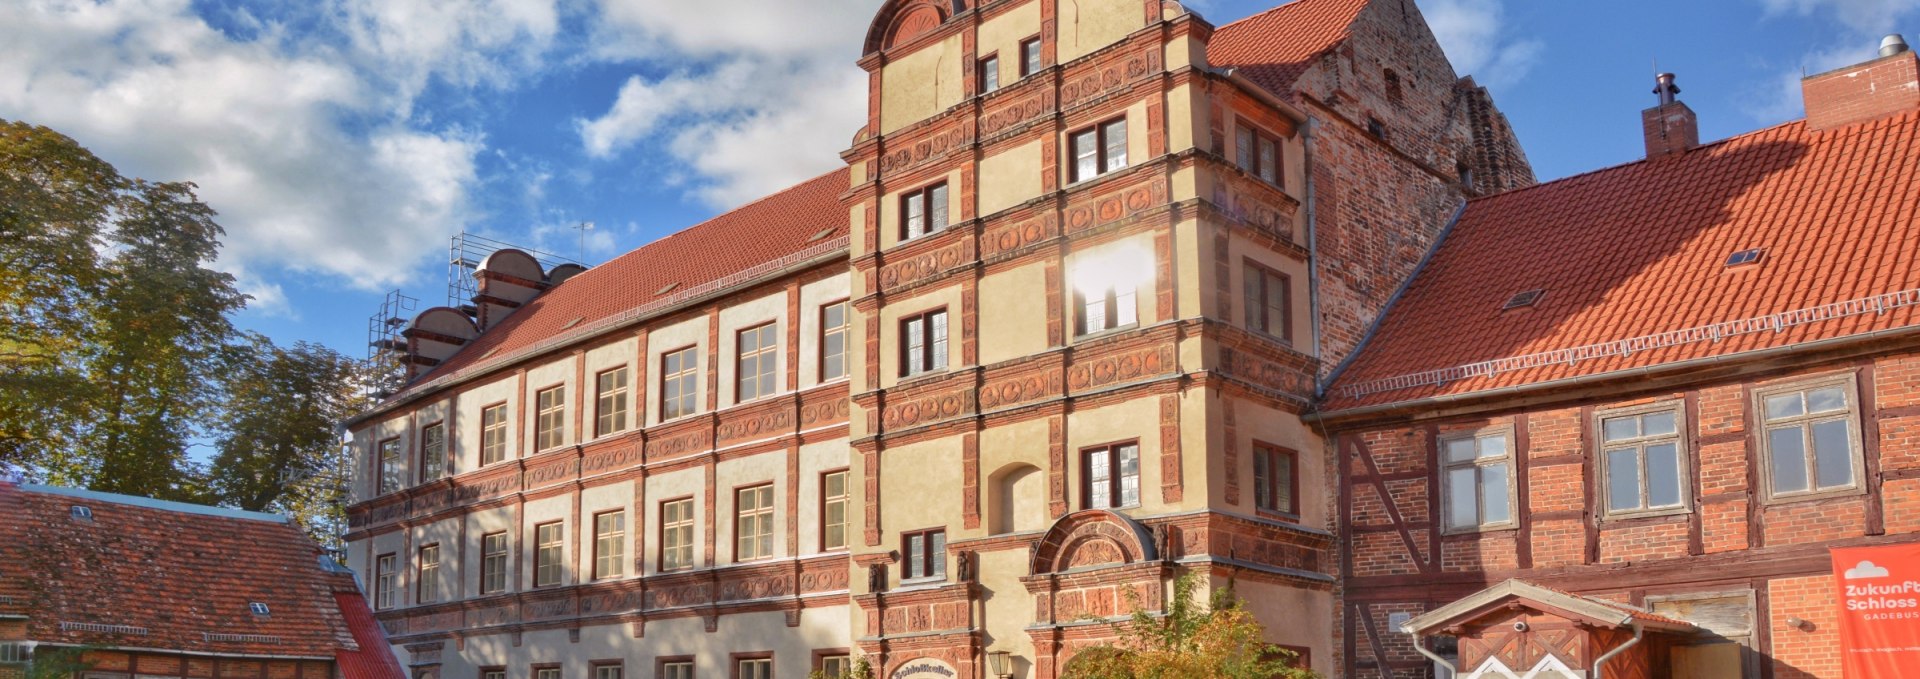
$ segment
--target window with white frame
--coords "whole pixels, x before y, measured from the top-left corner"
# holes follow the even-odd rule
[[[419,548],[417,558],[416,602],[422,604],[433,603],[441,600],[441,592],[440,545],[430,543]]]
[[[771,679],[773,662],[771,658],[752,658],[738,660],[736,679]]]
[[[853,666],[850,655],[828,655],[820,657],[819,673],[827,679],[845,679],[851,675]]]
[[[1600,459],[1607,516],[1619,517],[1686,512],[1687,488],[1687,453],[1680,432],[1682,428],[1678,404],[1664,403],[1651,406],[1601,413],[1598,417],[1601,444]]]
[[[544,451],[564,444],[565,399],[563,387],[557,386],[536,392],[537,411],[536,428],[536,450]]]
[[[420,482],[435,481],[445,475],[447,450],[447,443],[444,424],[436,423],[422,428],[421,433],[422,440],[420,472]]]
[[[395,437],[380,441],[377,445],[378,477],[377,493],[384,494],[395,492],[402,488],[402,443],[400,438]]]
[[[479,672],[480,679],[506,679],[506,673],[504,669],[498,668],[484,668]]]
[[[596,436],[604,436],[623,431],[627,428],[629,383],[628,370],[626,366],[600,372],[596,377]]]
[[[624,576],[626,527],[624,510],[614,510],[594,515],[595,538],[594,547],[594,580]]]
[[[552,522],[535,526],[536,544],[534,572],[534,585],[538,587],[555,586],[563,583],[565,567],[564,532],[563,522]]]
[[[821,550],[829,551],[847,548],[848,513],[847,511],[849,498],[847,486],[848,471],[842,470],[828,473],[822,475]]]
[[[738,357],[736,369],[737,385],[735,403],[744,402],[773,394],[777,388],[778,331],[776,323],[769,323],[742,330],[737,333],[737,347]]]
[[[660,530],[661,536],[660,571],[670,571],[690,568],[694,566],[693,552],[694,506],[692,497],[667,501],[661,504]]]
[[[562,672],[560,667],[556,666],[535,666],[533,674],[533,679],[561,679]]]
[[[948,190],[945,183],[941,182],[904,193],[900,197],[901,215],[901,240],[905,241],[941,231],[948,225]]]
[[[663,661],[660,666],[660,679],[694,679],[694,662],[690,660],[674,660],[672,661]]]
[[[736,562],[772,558],[772,541],[774,517],[773,488],[770,484],[736,490]]]
[[[1130,442],[1091,448],[1082,451],[1083,465],[1083,508],[1117,508],[1138,506],[1140,499],[1140,480],[1139,447],[1137,443]]]
[[[1852,493],[1862,489],[1863,469],[1854,378],[1850,375],[1755,390],[1758,408],[1763,418],[1761,446],[1766,462],[1762,465],[1768,500],[1784,500]]]
[[[1069,148],[1072,158],[1069,182],[1083,181],[1128,167],[1126,119],[1122,117],[1073,132],[1069,136]]]
[[[624,679],[624,668],[622,664],[618,663],[597,663],[592,666],[592,679]]]
[[[507,589],[509,549],[507,534],[503,532],[488,533],[482,537],[480,573],[480,588],[482,595],[502,592]]]
[[[397,555],[391,553],[380,555],[376,559],[376,585],[375,608],[380,609],[388,609],[394,606],[397,598],[398,588]]]
[[[1500,429],[1448,436],[1440,440],[1442,464],[1443,510],[1447,532],[1461,532],[1513,526],[1513,457],[1508,430]]]
[[[507,456],[508,446],[506,404],[500,403],[483,408],[481,415],[481,465],[489,465],[504,461]]]
[[[696,413],[696,397],[698,390],[697,347],[689,347],[662,355],[660,420],[668,420]]]
[[[820,307],[821,326],[819,380],[823,382],[847,375],[846,357],[848,326],[848,302],[842,301]]]

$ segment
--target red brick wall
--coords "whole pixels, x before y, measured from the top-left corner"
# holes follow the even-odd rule
[[[1920,80],[1920,56],[1909,52],[1811,76],[1801,81],[1809,129],[1823,130],[1871,120],[1920,107],[1920,89],[1915,86]]]
[[[1774,580],[1769,585],[1769,617],[1771,626],[1774,679],[1840,679],[1842,675],[1838,653],[1839,635],[1833,580],[1831,574]],[[1808,628],[1794,628],[1787,625],[1788,618],[1799,618],[1811,624]]]

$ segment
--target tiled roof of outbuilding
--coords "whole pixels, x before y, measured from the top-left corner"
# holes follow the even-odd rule
[[[849,218],[838,197],[849,188],[848,172],[844,167],[790,187],[660,239],[582,272],[534,298],[416,382],[414,387],[490,359],[504,358],[540,343],[593,327],[596,322],[612,319],[639,306],[683,294],[696,288],[846,236]]]
[[[1920,317],[1920,111],[1848,127],[1811,132],[1802,120],[1738,136],[1658,160],[1640,161],[1471,201],[1463,214],[1330,391],[1324,410],[1332,411],[1599,375],[1912,326]],[[1503,311],[1503,304],[1517,292],[1543,290],[1535,305]],[[1726,267],[1730,254],[1758,248],[1758,263]]]
[[[1368,0],[1296,0],[1218,27],[1208,44],[1207,57],[1212,66],[1224,68],[1231,67],[1255,83],[1280,96],[1291,98],[1293,84],[1318,58],[1340,45],[1349,36],[1351,27]]]
[[[282,517],[100,493],[0,482],[0,588],[17,599],[0,612],[27,616],[28,639],[42,643],[158,649],[196,653],[333,659],[339,650],[359,650],[335,598],[337,591],[359,596],[351,573],[323,568],[319,548],[296,526]],[[74,506],[86,507],[92,518],[75,518]],[[267,604],[267,615],[252,613],[252,603]]]

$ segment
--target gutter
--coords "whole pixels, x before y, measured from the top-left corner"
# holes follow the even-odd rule
[[[1430,659],[1448,670],[1450,676],[1457,676],[1460,672],[1451,662],[1429,650],[1425,647],[1422,636],[1414,632],[1407,632],[1412,636],[1411,645],[1418,653]]]
[[[1401,410],[1411,410],[1505,396],[1520,396],[1636,377],[1649,378],[1667,373],[1738,362],[1751,361],[1845,346],[1883,339],[1920,335],[1920,324],[1764,349],[1713,356],[1556,380],[1381,404],[1329,412],[1310,413],[1302,416],[1303,421],[1317,422],[1361,417]]]
[[[1316,361],[1323,355],[1320,302],[1320,262],[1317,251],[1317,224],[1315,208],[1315,184],[1313,178],[1315,138],[1313,132],[1318,124],[1317,120],[1309,119],[1302,129],[1303,147],[1303,174],[1305,178],[1304,208],[1306,212],[1307,246],[1309,257],[1309,307],[1310,335],[1312,339],[1312,355]],[[1322,396],[1322,385],[1316,383],[1314,396],[1317,402]]]
[[[1603,679],[1603,670],[1606,662],[1630,648],[1639,644],[1644,639],[1644,627],[1636,621],[1633,625],[1634,634],[1632,639],[1600,656],[1594,662],[1591,673],[1592,679]]]
[[[1206,71],[1223,78],[1236,85],[1263,102],[1274,107],[1296,124],[1305,125],[1310,121],[1309,117],[1295,105],[1290,103],[1264,87],[1239,74],[1237,68],[1229,67],[1223,69],[1208,67]]]

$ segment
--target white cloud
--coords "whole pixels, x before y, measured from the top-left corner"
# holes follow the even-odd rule
[[[476,182],[475,156],[483,145],[480,135],[457,129],[423,130],[391,111],[407,106],[335,50],[296,42],[269,28],[243,40],[213,28],[195,14],[189,0],[42,0],[8,9],[8,21],[0,22],[0,116],[47,125],[74,137],[128,174],[162,180],[192,180],[227,231],[221,265],[247,277],[241,287],[257,292],[277,289],[258,278],[286,271],[329,273],[367,290],[403,282],[414,263],[470,216],[469,192]]]
[[[598,0],[604,21],[594,39],[595,57],[615,61],[638,60],[658,66],[669,75],[653,78],[630,76],[609,109],[597,117],[575,121],[584,148],[593,157],[609,160],[638,145],[656,143],[695,175],[666,177],[712,206],[727,207],[770,193],[840,165],[839,155],[865,120],[866,77],[853,63],[879,0],[818,0],[806,4],[782,0],[737,0],[721,3],[693,3],[676,0]]]
[[[1760,0],[1768,15],[1773,16],[1790,13],[1803,17],[1824,15],[1829,16],[1857,34],[1884,34],[1892,31],[1903,15],[1920,8],[1920,0]]]
[[[436,76],[456,86],[510,86],[516,73],[537,67],[553,41],[559,25],[559,13],[554,0],[343,0],[343,25],[357,56],[370,66],[368,74],[394,80],[397,104],[406,105]]]
[[[1480,84],[1498,88],[1511,85],[1523,79],[1537,62],[1545,46],[1544,41],[1514,35],[1505,21],[1505,9],[1501,0],[1422,0],[1421,10],[1456,71],[1462,75],[1473,75]]]

